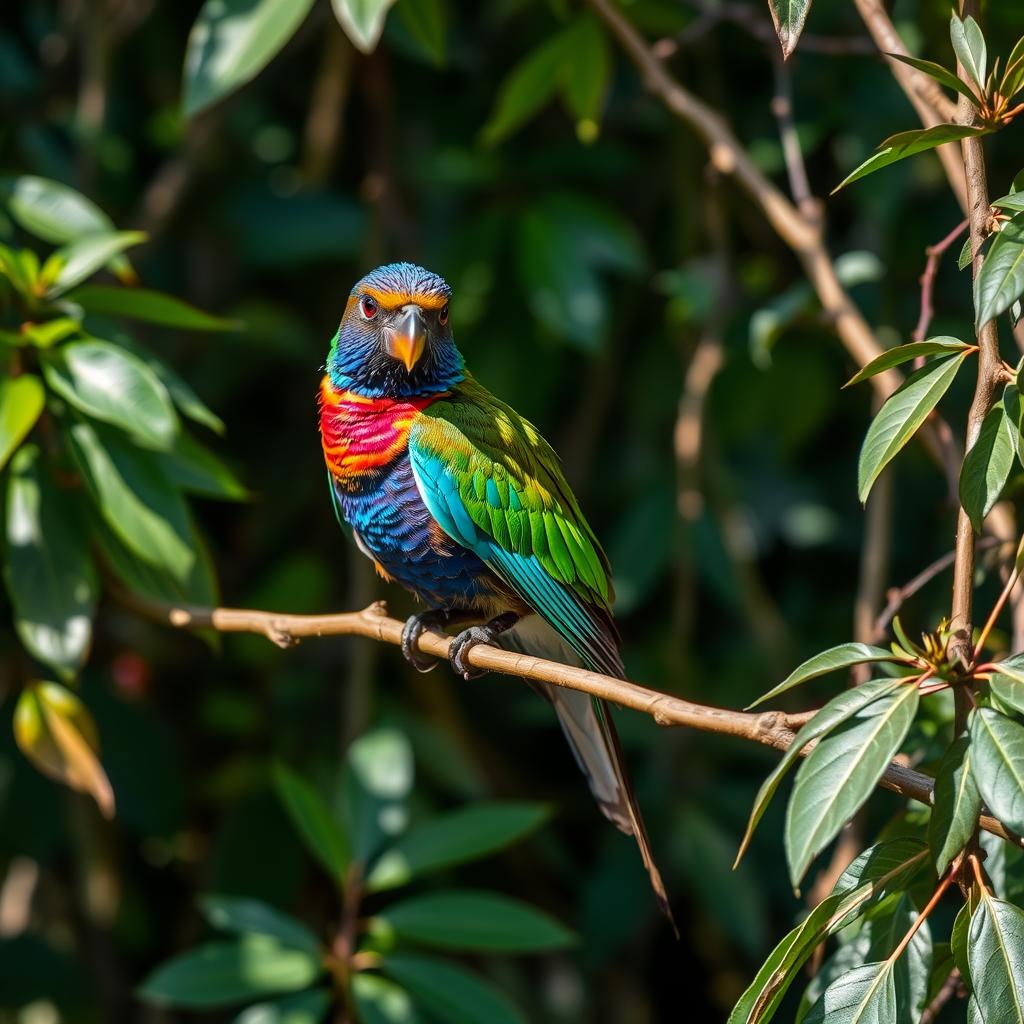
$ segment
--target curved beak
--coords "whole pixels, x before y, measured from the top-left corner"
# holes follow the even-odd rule
[[[402,314],[393,333],[387,343],[387,350],[389,355],[403,364],[410,373],[423,354],[426,342],[426,325],[420,310],[415,304],[403,307]]]

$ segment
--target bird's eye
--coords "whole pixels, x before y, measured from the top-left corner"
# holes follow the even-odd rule
[[[371,320],[376,316],[379,310],[379,303],[372,297],[367,295],[362,297],[360,304],[361,313],[366,320]]]
[[[446,326],[449,319],[449,307],[447,303],[441,308],[439,315],[439,322],[441,326]]]

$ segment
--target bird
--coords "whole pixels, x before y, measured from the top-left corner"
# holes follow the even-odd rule
[[[373,562],[380,576],[409,590],[427,609],[408,618],[402,632],[402,653],[417,670],[428,671],[438,663],[417,648],[423,630],[458,630],[448,651],[452,670],[467,681],[483,674],[468,664],[467,655],[476,644],[491,644],[625,679],[619,636],[612,615],[613,591],[610,564],[566,480],[557,456],[536,428],[472,377],[455,343],[450,316],[451,288],[442,277],[408,261],[379,266],[353,286],[329,349],[319,391],[319,425],[331,499],[339,525],[347,525],[358,549]],[[602,814],[636,841],[658,905],[676,931],[666,891],[625,766],[609,704],[585,693],[534,680],[531,684],[553,705],[563,731]]]

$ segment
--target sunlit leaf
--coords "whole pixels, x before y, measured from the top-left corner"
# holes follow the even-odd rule
[[[894,1024],[897,1020],[908,1020],[909,1006],[898,1004],[892,960],[865,964],[838,979],[829,986],[804,1019],[807,1024]]]
[[[784,58],[788,58],[794,51],[804,26],[811,4],[810,0],[769,0],[769,8]]]
[[[969,728],[976,781],[984,802],[993,814],[1011,830],[1019,834],[1024,832],[1024,726],[990,707],[978,707],[971,713]]]
[[[969,739],[961,735],[948,749],[937,770],[932,813],[929,822],[929,843],[937,875],[942,876],[952,860],[967,844],[975,831],[981,807],[981,798],[973,772]]]
[[[333,999],[330,990],[322,988],[304,991],[249,1006],[233,1019],[232,1024],[322,1024]],[[363,1021],[359,1024],[372,1024],[372,1021]]]
[[[952,354],[963,351],[968,348],[966,344],[954,338],[938,337],[924,341],[908,343],[886,351],[867,364],[843,385],[844,388],[865,380],[885,370],[920,357],[942,354]]]
[[[1007,310],[1024,292],[1024,217],[1015,216],[995,234],[974,285],[976,317],[978,325],[982,325]]]
[[[989,684],[993,694],[998,698],[1000,702],[1013,710],[1024,714],[1024,672],[1015,667],[1011,668],[997,665]]]
[[[954,13],[951,18],[950,35],[953,48],[958,60],[980,94],[984,96],[987,70],[987,47],[981,30],[974,18],[970,16],[962,20]]]
[[[47,298],[54,298],[61,295],[98,271],[126,249],[145,241],[146,233],[138,231],[122,231],[80,236],[52,254],[43,269],[44,274],[52,267],[46,278],[51,282],[47,291]]]
[[[358,1011],[361,1024],[421,1024],[422,1019],[414,1007],[411,996],[405,989],[391,981],[377,975],[361,972],[352,979],[352,995]]]
[[[964,458],[959,479],[959,498],[976,531],[980,532],[984,520],[1002,493],[1013,465],[1015,453],[1010,420],[1006,415],[1003,403],[999,401],[994,404],[986,415],[976,441]]]
[[[42,383],[36,375],[27,373],[16,377],[0,377],[0,470],[4,466],[35,424],[44,407],[45,393]]]
[[[354,857],[363,862],[369,861],[389,838],[397,836],[404,830],[408,821],[407,799],[412,789],[414,774],[413,752],[408,739],[401,731],[391,728],[379,728],[358,738],[349,748],[345,776],[345,793]]]
[[[331,0],[335,15],[339,23],[356,48],[365,53],[371,53],[376,47],[382,33],[387,13],[396,0]]]
[[[985,1020],[1006,1024],[1024,1024],[1024,972],[1020,969],[1024,961],[1024,911],[1012,904],[983,891],[980,900],[971,916],[967,948],[972,988]]]
[[[314,956],[323,955],[323,945],[313,933],[300,921],[260,900],[221,895],[209,895],[200,900],[202,909],[211,926],[219,930],[243,934],[255,934],[269,936],[276,939],[286,947],[303,950]]]
[[[968,98],[975,106],[979,106],[979,99],[963,81],[959,79],[955,73],[934,62],[903,54],[893,53],[886,53],[887,56],[906,64],[928,75],[942,84]]]

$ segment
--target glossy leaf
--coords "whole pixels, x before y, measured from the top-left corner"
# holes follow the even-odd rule
[[[1024,972],[1020,969],[1024,961],[1024,912],[1019,907],[983,892],[970,920],[967,948],[973,991],[985,1020],[1005,1024],[1024,1024]]]
[[[1015,456],[1015,449],[1011,432],[1012,426],[1006,414],[1003,401],[994,404],[986,415],[975,443],[964,458],[959,481],[959,497],[962,506],[967,513],[976,532],[980,532],[984,520],[1002,493],[1010,474]]]
[[[898,1003],[892,961],[864,964],[838,979],[829,986],[804,1019],[806,1024],[893,1024],[897,1021],[909,1019],[909,1007]]]
[[[804,26],[811,5],[810,0],[769,0],[769,8],[784,58],[788,58],[794,51]]]
[[[392,954],[384,958],[380,969],[410,993],[414,1001],[432,1016],[443,1020],[457,1021],[461,1024],[525,1024],[525,1018],[507,999],[501,992],[478,976],[450,962],[424,956],[408,954]]]
[[[352,996],[359,1015],[360,1024],[422,1024],[422,1019],[416,1010],[411,997],[405,989],[391,981],[380,976],[364,972],[354,975],[351,986]]]
[[[736,858],[737,865],[747,848],[755,829],[786,772],[798,759],[801,752],[811,741],[824,735],[872,703],[895,692],[901,686],[907,685],[899,679],[876,679],[842,692],[832,699],[809,721],[803,725],[796,735],[777,766],[762,784],[755,799],[746,830]]]
[[[273,1000],[252,1005],[246,1008],[233,1019],[232,1024],[323,1024],[327,1012],[332,1002],[332,994],[329,990],[322,988],[300,992]],[[372,1021],[365,1021],[360,1024],[372,1024]]]
[[[190,32],[185,59],[183,110],[186,117],[190,117],[229,94],[252,79],[269,63],[296,31],[310,10],[313,0],[206,0]]]
[[[991,676],[990,683],[991,691],[999,700],[1003,704],[1015,711],[1024,714],[1024,673],[1019,670],[1011,672],[996,672]]]
[[[987,68],[987,47],[981,30],[974,18],[969,16],[962,21],[955,13],[951,16],[950,35],[953,48],[959,62],[981,95],[985,92]]]
[[[473,805],[435,818],[412,829],[382,854],[371,870],[366,882],[367,891],[378,891],[403,885],[422,874],[442,868],[478,859],[512,844],[536,829],[549,815],[545,805],[520,803],[494,803]]]
[[[971,712],[969,729],[977,784],[983,800],[992,813],[1011,830],[1019,834],[1024,832],[1024,726],[991,708],[980,707]]]
[[[348,749],[345,781],[345,793],[354,857],[362,862],[368,862],[388,839],[397,835],[405,828],[408,818],[407,798],[411,792],[414,775],[413,753],[408,739],[399,729],[379,728],[358,738]]]
[[[1016,217],[1004,225],[994,237],[975,282],[974,292],[977,324],[982,325],[1007,310],[1024,292],[1024,217]]]
[[[356,48],[365,53],[371,53],[376,47],[382,33],[388,11],[396,0],[331,0],[335,15],[339,23]]]
[[[275,938],[284,946],[305,951],[314,956],[323,955],[323,947],[317,936],[298,920],[260,900],[221,895],[210,895],[201,899],[201,908],[211,926],[219,930],[243,934],[257,934]]]
[[[105,817],[112,818],[114,813],[114,795],[98,756],[99,744],[95,723],[89,711],[77,696],[64,687],[52,682],[35,682],[28,685],[20,695],[14,712],[14,735],[20,749],[40,771],[61,783],[93,797]]]
[[[303,951],[284,947],[275,940],[261,935],[251,935],[236,941],[210,942],[184,953],[158,968],[147,978],[138,991],[139,998],[158,1006],[202,1009],[227,1006],[277,993],[299,991],[314,983],[322,971],[319,958]]]
[[[43,269],[45,275],[49,267],[51,283],[47,291],[48,299],[58,297],[101,269],[126,249],[139,244],[147,239],[145,233],[137,231],[122,231],[80,236],[56,251],[48,260]]]
[[[1014,192],[1005,196],[992,200],[991,205],[998,208],[1018,212],[1024,212],[1024,192]]]
[[[310,784],[282,764],[276,763],[273,769],[273,780],[280,799],[308,850],[314,855],[337,885],[342,884],[350,859],[348,839],[323,799]]]
[[[876,662],[889,662],[897,660],[892,652],[876,646],[855,642],[848,642],[831,648],[812,656],[796,668],[786,679],[748,706],[746,711],[796,686],[830,672],[843,670],[860,664]]]
[[[17,377],[0,378],[0,470],[4,466],[35,424],[45,404],[45,392],[41,381],[36,375],[26,373]]]
[[[397,937],[441,949],[460,951],[528,952],[563,948],[575,942],[574,936],[552,917],[524,903],[490,892],[470,890],[444,890],[411,897],[389,906],[377,916]]]
[[[887,53],[886,56],[910,66],[928,75],[943,85],[959,93],[969,99],[977,107],[979,103],[978,96],[953,72],[934,62],[903,54],[893,53]]]
[[[865,502],[874,482],[885,467],[913,436],[951,385],[966,356],[961,355],[945,359],[937,360],[914,373],[888,398],[870,425],[861,450],[858,468],[858,494],[861,502]]]
[[[868,705],[820,741],[799,767],[787,811],[785,844],[793,887],[798,886],[812,859],[828,844],[871,794],[892,758],[897,752],[913,720],[919,700],[917,687],[904,684],[899,690]]]
[[[446,12],[442,0],[398,0],[395,10],[398,17],[435,66],[442,67],[446,59]]]
[[[108,316],[122,316],[164,326],[203,331],[227,331],[236,330],[241,326],[238,322],[214,316],[196,308],[174,297],[157,291],[141,288],[114,287],[101,285],[87,285],[73,291],[66,296],[68,300],[82,306],[86,312]]]
[[[833,194],[849,184],[893,163],[944,144],[970,137],[977,137],[990,133],[990,128],[942,123],[929,128],[906,131],[892,136],[884,141],[877,152],[862,163],[833,190]]]
[[[965,343],[951,337],[938,337],[924,341],[908,343],[888,350],[871,361],[843,385],[844,388],[863,381],[885,370],[920,357],[942,354],[954,354],[969,348]]]
[[[109,528],[138,559],[163,570],[182,583],[188,580],[197,560],[193,542],[193,532],[186,505],[180,493],[163,473],[154,455],[135,448],[112,431],[82,422],[75,422],[68,432],[73,455],[97,509]]]
[[[929,844],[937,875],[944,875],[950,863],[969,841],[976,828],[981,806],[981,798],[973,772],[970,745],[967,736],[961,736],[949,747],[938,768],[934,790],[933,807],[928,830]]]
[[[164,450],[170,448],[179,429],[178,419],[167,390],[152,369],[130,352],[112,343],[96,339],[69,342],[45,356],[43,367],[48,385],[70,404],[92,417],[119,427],[143,445]]]
[[[13,460],[7,494],[5,583],[13,605],[15,626],[20,639],[29,653],[67,679],[74,677],[88,656],[99,587],[86,532],[82,528],[76,496],[57,489],[36,446],[25,446]]]

